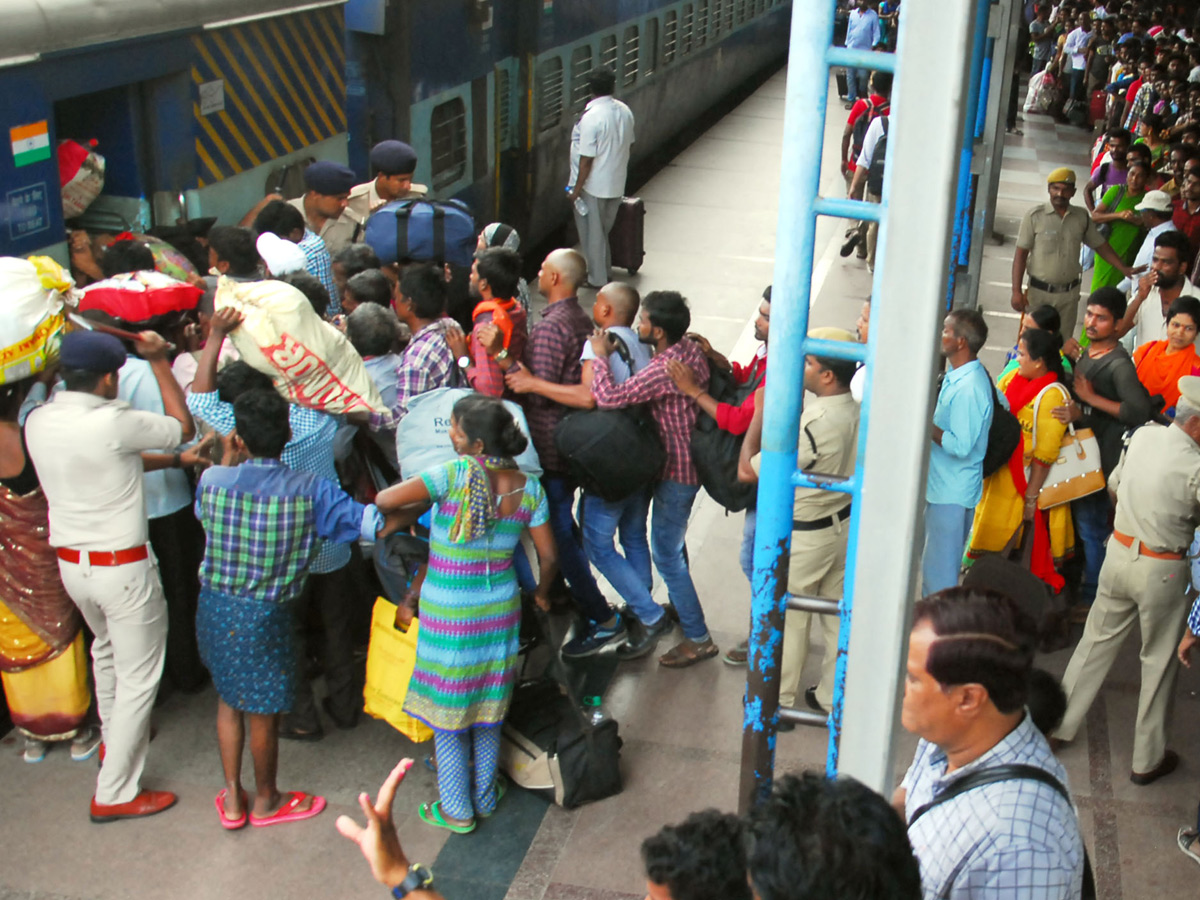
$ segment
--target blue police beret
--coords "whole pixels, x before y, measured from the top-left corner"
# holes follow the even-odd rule
[[[71,332],[63,337],[60,350],[60,362],[63,368],[83,370],[93,372],[106,373],[118,371],[126,362],[126,353],[123,345],[116,337],[106,334],[81,330]]]
[[[348,193],[356,183],[356,174],[346,166],[330,161],[317,161],[308,166],[304,172],[304,180],[307,189],[320,194],[335,196]]]
[[[374,170],[384,175],[408,175],[414,173],[417,163],[417,155],[411,146],[401,141],[395,140],[386,140],[375,145],[372,149],[370,155],[370,162]]]

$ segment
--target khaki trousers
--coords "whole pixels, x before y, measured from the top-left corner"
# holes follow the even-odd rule
[[[1186,623],[1189,606],[1186,593],[1190,583],[1188,561],[1161,560],[1141,555],[1110,537],[1099,581],[1098,593],[1087,620],[1082,637],[1068,665],[1062,684],[1069,700],[1064,720],[1054,736],[1066,740],[1073,740],[1133,624],[1139,623],[1142,638],[1141,659],[1141,682],[1135,726],[1132,770],[1143,774],[1160,764],[1166,751],[1168,723],[1179,666],[1175,653]]]
[[[848,538],[848,520],[822,530],[793,532],[789,566],[788,589],[791,594],[841,600],[843,589]],[[789,610],[786,614],[783,642],[780,688],[780,704],[795,707],[803,669],[808,656],[810,630],[815,617],[818,621],[824,636],[825,651],[822,663],[821,677],[816,692],[817,700],[827,709],[831,707],[836,663],[839,620],[837,616],[821,615]]]
[[[63,584],[96,637],[92,647],[97,702],[106,753],[97,781],[95,801],[104,805],[127,803],[138,795],[149,742],[150,719],[165,660],[167,629],[167,609],[155,558],[118,566],[91,567],[84,556],[79,564],[58,561]]]
[[[1079,336],[1076,332],[1080,295],[1078,288],[1069,291],[1058,293],[1049,293],[1029,286],[1028,291],[1028,309],[1031,310],[1042,305],[1049,305],[1058,310],[1061,320],[1061,333],[1064,340]]]

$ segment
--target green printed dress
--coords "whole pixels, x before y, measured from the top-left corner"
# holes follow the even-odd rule
[[[428,572],[421,593],[416,664],[404,705],[404,711],[437,730],[460,731],[477,724],[500,724],[506,715],[516,675],[521,596],[512,562],[514,550],[525,527],[545,524],[549,509],[539,480],[528,475],[520,505],[511,517],[497,518],[485,536],[461,543],[452,541],[448,535],[465,495],[472,459],[462,457],[420,474],[434,502]]]

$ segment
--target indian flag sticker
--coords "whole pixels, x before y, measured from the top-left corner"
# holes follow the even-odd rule
[[[47,120],[9,129],[15,167],[21,167],[51,159],[51,154]]]

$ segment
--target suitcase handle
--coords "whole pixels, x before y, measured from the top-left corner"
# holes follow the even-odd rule
[[[409,258],[408,224],[412,210],[417,204],[429,205],[432,209],[432,224],[433,258],[438,265],[445,265],[445,209],[437,203],[417,198],[406,203],[395,210],[397,263],[401,263]]]

